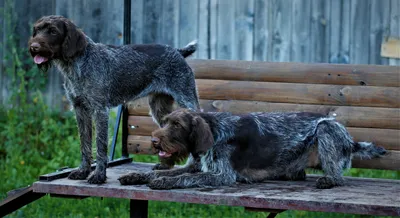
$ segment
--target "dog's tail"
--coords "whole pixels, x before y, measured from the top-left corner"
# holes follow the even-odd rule
[[[376,146],[376,145],[370,142],[354,142],[353,145],[352,150],[352,154],[356,157],[358,157],[362,159],[368,159],[380,157],[386,154],[388,152],[382,147]]]
[[[177,49],[180,54],[185,58],[193,54],[197,49],[197,40],[195,40],[191,42],[183,48],[181,48]]]

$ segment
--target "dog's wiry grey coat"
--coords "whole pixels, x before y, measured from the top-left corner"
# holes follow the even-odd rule
[[[368,142],[354,142],[345,127],[330,117],[313,113],[253,113],[242,115],[233,115],[229,113],[201,113],[178,110],[167,116],[168,123],[162,128],[154,132],[152,136],[160,139],[157,148],[164,151],[173,152],[177,151],[169,141],[177,144],[181,143],[187,146],[187,150],[191,155],[186,166],[180,169],[142,173],[133,172],[119,178],[122,185],[148,183],[151,188],[160,189],[183,188],[230,185],[236,182],[243,182],[247,183],[260,182],[269,179],[298,180],[304,180],[306,175],[304,170],[307,166],[310,152],[317,151],[320,165],[325,175],[317,180],[317,188],[328,188],[343,185],[344,181],[342,177],[343,170],[351,167],[351,160],[353,156],[368,158],[378,157],[386,153],[385,149]],[[191,145],[198,139],[187,138],[188,132],[191,136],[196,131],[211,132],[210,136],[213,140],[203,154],[199,154],[192,151],[199,151]],[[202,119],[207,125],[199,127],[195,126],[188,131],[187,127],[193,126],[192,121]]]
[[[174,100],[181,107],[195,110],[199,109],[198,96],[193,72],[185,60],[187,56],[191,55],[196,49],[196,43],[191,43],[187,47],[180,49],[173,48],[166,45],[134,45],[114,46],[96,43],[83,33],[69,20],[60,16],[48,16],[39,19],[35,25],[33,35],[29,43],[31,54],[38,63],[39,67],[55,65],[65,78],[64,86],[67,96],[75,111],[77,120],[81,144],[82,162],[78,170],[74,171],[69,175],[69,179],[86,179],[90,172],[92,132],[92,117],[95,122],[97,153],[97,165],[95,170],[88,178],[88,183],[104,183],[106,178],[109,108],[149,95],[149,102],[153,119],[162,126],[162,117],[171,112]],[[49,60],[41,63],[43,59]]]

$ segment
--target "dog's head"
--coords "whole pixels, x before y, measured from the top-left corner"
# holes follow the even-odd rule
[[[165,126],[152,132],[152,146],[159,151],[159,157],[162,158],[185,159],[190,153],[195,157],[205,153],[214,143],[213,135],[210,128],[209,124],[201,117],[199,113],[193,112],[186,109],[180,109],[173,112],[165,117]]]
[[[29,51],[35,62],[40,68],[47,68],[51,60],[54,59],[69,60],[83,52],[86,47],[87,43],[85,36],[82,31],[77,28],[70,20],[61,16],[51,15],[40,18],[40,19],[35,22],[32,35],[28,43]]]

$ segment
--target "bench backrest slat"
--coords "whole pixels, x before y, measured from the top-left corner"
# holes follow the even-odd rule
[[[337,120],[345,125],[356,141],[371,141],[390,150],[390,154],[383,158],[371,160],[353,160],[353,167],[366,168],[400,170],[400,72],[396,66],[361,65],[313,64],[291,63],[276,63],[220,60],[188,60],[196,75],[196,80],[199,92],[201,107],[206,111],[229,111],[233,113],[242,113],[260,111],[266,112],[281,111],[305,111],[316,112],[336,116]],[[128,104],[128,134],[127,143],[129,152],[137,154],[154,154],[150,146],[150,134],[157,127],[149,115],[149,110],[147,99],[145,98]]]

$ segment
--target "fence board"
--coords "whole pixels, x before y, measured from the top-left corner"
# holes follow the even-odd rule
[[[270,10],[269,5],[270,1],[260,0],[255,0],[254,7],[254,33],[253,37],[254,37],[253,60],[265,61],[270,59],[268,55],[270,50],[271,45],[270,18],[269,14]]]
[[[351,29],[351,25],[350,21],[351,17],[351,1],[347,0],[341,0],[341,9],[342,11],[340,19],[341,19],[341,31],[340,40],[341,38],[340,45],[340,50],[339,54],[340,56],[337,62],[334,63],[353,63],[350,59],[350,51]]]
[[[219,0],[218,3],[217,35],[217,54],[216,59],[232,59],[233,55],[233,47],[235,40],[235,26],[233,21],[235,20],[234,6],[232,0]]]
[[[330,15],[328,24],[330,24],[325,28],[328,28],[327,32],[329,32],[328,36],[327,41],[330,44],[325,48],[329,53],[328,60],[326,60],[330,63],[339,63],[340,54],[341,44],[340,46],[341,40],[341,19],[342,15],[341,4],[342,4],[340,0],[328,0],[330,1],[325,4],[330,4],[329,9],[330,7]]]
[[[198,0],[180,0],[180,7],[181,9],[179,15],[179,47],[182,47],[186,45],[190,42],[198,38]],[[198,53],[197,52],[192,56],[194,57],[198,57]]]
[[[355,141],[368,141],[373,142],[378,145],[390,150],[396,150],[400,151],[400,131],[398,130],[389,129],[365,128],[347,127],[347,129]],[[129,135],[142,136],[150,136],[152,131],[153,131],[159,127],[153,122],[152,117],[130,116],[128,120],[128,127],[135,126],[135,128],[129,128]]]
[[[5,83],[6,77],[4,74],[3,69],[5,66],[4,55],[3,57],[4,52],[4,48],[6,40],[5,29],[6,24],[6,20],[4,18],[5,9],[4,11],[5,4],[5,0],[0,0],[0,14],[3,16],[0,16],[0,104],[5,105],[6,99],[6,95],[5,90],[6,92]]]
[[[311,34],[310,35],[311,25],[310,23],[311,19],[311,0],[293,0],[292,3],[292,18],[291,27],[292,31],[291,38],[291,43],[292,43],[290,52],[291,56],[291,61],[296,62],[310,62],[310,45],[312,44],[310,40]]]
[[[179,5],[179,1],[173,0],[164,0],[162,9],[161,30],[162,38],[161,36],[159,44],[160,43],[166,44],[171,46],[172,47],[179,47],[179,12],[180,8]]]
[[[391,37],[400,38],[400,1],[398,0],[391,0],[391,4],[390,6],[391,10],[390,15],[390,35]],[[389,64],[391,65],[395,65],[400,66],[400,59],[396,59],[393,58],[389,59]]]
[[[144,30],[143,33],[143,43],[159,43],[161,40],[162,35],[161,34],[161,24],[162,12],[163,0],[152,0],[150,1],[144,1],[143,4],[144,8],[143,19],[144,24],[143,25]]]
[[[132,10],[131,17],[131,42],[134,44],[138,44],[143,43],[144,22],[143,21],[144,17],[143,12],[144,14],[144,5],[143,0],[132,0],[131,5],[131,12]]]
[[[210,0],[199,0],[198,24],[198,33],[197,40],[198,38],[199,47],[197,52],[197,57],[203,59],[209,59],[210,57],[210,44],[209,40],[210,34],[209,35],[210,23]]]
[[[210,58],[212,59],[216,59],[218,54],[217,55],[218,46],[218,42],[217,44],[218,38],[218,6],[219,8],[218,0],[209,0],[210,2],[210,25],[209,30],[210,50]]]
[[[351,32],[350,53],[350,57],[351,63],[360,64],[365,64],[369,63],[369,54],[369,47],[370,43],[369,42],[370,38],[368,37],[370,33],[370,28],[369,24],[370,18],[370,0],[352,0],[351,3]]]
[[[389,33],[389,27],[390,29],[389,23],[390,5],[390,1],[384,0],[385,1],[379,0],[371,0],[371,5],[370,12],[371,10],[370,21],[370,38],[369,61],[370,64],[381,64],[388,65],[388,59],[381,57],[380,53],[381,49],[381,45],[384,40],[384,36],[387,36]]]
[[[292,0],[272,0],[271,5],[273,16],[272,20],[274,21],[273,26],[273,38],[272,61],[274,62],[287,62],[291,60],[291,37],[292,31],[291,27],[292,5]]]
[[[330,27],[331,23],[330,12],[330,5],[331,1],[311,0],[311,9],[310,28],[311,28],[309,40],[308,42],[310,47],[310,58],[309,62],[329,62],[329,39],[331,29]]]
[[[254,16],[254,0],[249,0],[245,1],[241,0],[235,0],[235,18],[234,20],[235,30],[234,34],[235,38],[235,42],[233,45],[234,49],[232,58],[238,60],[253,60],[253,48]]]

